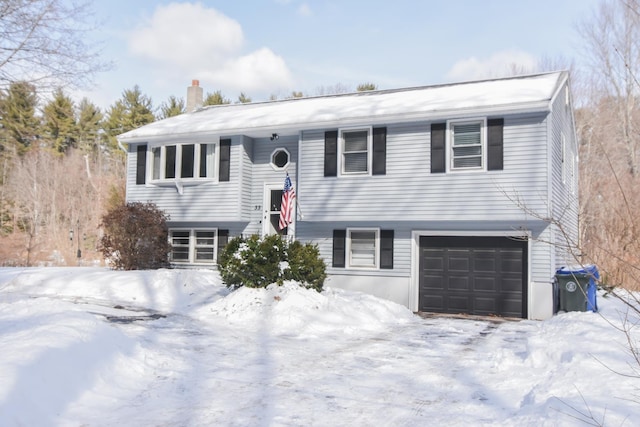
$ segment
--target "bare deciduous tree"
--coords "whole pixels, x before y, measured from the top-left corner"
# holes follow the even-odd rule
[[[80,3],[61,0],[5,0],[0,3],[0,83],[7,84],[20,80],[38,84],[39,88],[71,85],[77,88],[89,82],[95,72],[108,68],[108,64],[99,59],[99,50],[89,42],[88,33],[95,28],[90,24],[91,14],[88,2]]]

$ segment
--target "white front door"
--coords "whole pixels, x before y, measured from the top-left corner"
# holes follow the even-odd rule
[[[279,225],[280,211],[282,199],[283,188],[282,184],[265,184],[264,194],[263,209],[262,232],[263,236],[271,234],[289,235],[289,227],[280,230]]]

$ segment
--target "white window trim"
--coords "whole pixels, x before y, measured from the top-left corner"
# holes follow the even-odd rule
[[[171,264],[190,265],[216,265],[218,260],[217,258],[218,240],[219,239],[218,228],[169,228],[169,243],[173,252],[172,233],[176,231],[189,231],[189,252],[188,261],[178,261],[170,260]],[[196,232],[211,232],[214,231],[213,254],[213,260],[209,262],[197,261],[196,258]]]
[[[380,228],[346,228],[346,248],[345,257],[346,259],[345,268],[364,270],[380,270]],[[375,244],[374,265],[356,265],[352,264],[351,237],[351,233],[354,232],[375,232]]]
[[[206,182],[218,182],[218,175],[220,148],[219,137],[208,140],[202,140],[192,141],[186,140],[176,143],[147,144],[147,183],[154,185],[194,185]],[[182,145],[194,145],[194,163],[193,168],[195,177],[181,178]],[[199,177],[201,148],[212,144],[214,148],[211,176],[207,177]],[[175,165],[176,163],[175,178],[163,178],[166,174],[166,148],[169,146],[176,146],[176,152]],[[160,178],[153,178],[154,157],[153,150],[160,147],[160,165],[159,174]]]
[[[285,148],[284,147],[280,147],[273,150],[269,158],[271,167],[276,171],[282,171],[287,170],[291,163],[291,155],[289,151]],[[288,158],[287,162],[283,167],[279,167],[274,163],[273,159],[275,154],[280,151],[284,151],[287,154]]]
[[[446,172],[453,173],[476,172],[483,172],[487,171],[487,117],[479,117],[477,118],[468,118],[451,120],[447,121],[446,142],[447,157]],[[453,141],[453,126],[463,124],[468,124],[481,122],[481,167],[462,167],[454,168]]]
[[[368,176],[372,176],[373,156],[373,130],[372,126],[364,127],[340,128],[338,134],[338,170],[339,176],[351,177]],[[344,133],[354,132],[355,131],[367,131],[367,172],[345,172],[343,159],[344,155]]]

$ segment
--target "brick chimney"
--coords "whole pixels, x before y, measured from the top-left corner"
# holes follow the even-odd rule
[[[186,111],[188,113],[192,112],[199,108],[203,106],[203,89],[199,85],[199,80],[194,79],[191,86],[187,88],[187,92]]]

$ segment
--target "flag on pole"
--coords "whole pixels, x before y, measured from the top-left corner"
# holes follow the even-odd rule
[[[295,193],[288,172],[285,178],[283,191],[281,205],[279,223],[279,229],[281,230],[285,228],[293,222],[293,216],[295,200]]]

